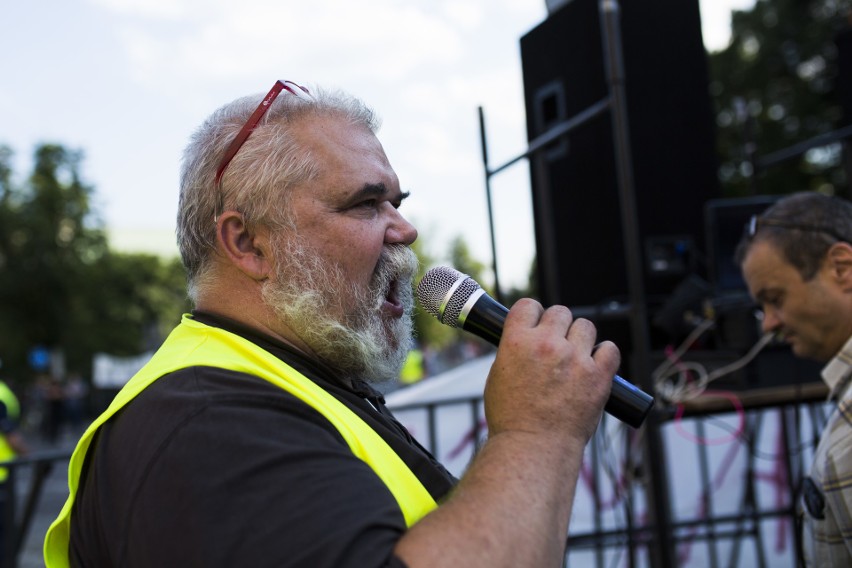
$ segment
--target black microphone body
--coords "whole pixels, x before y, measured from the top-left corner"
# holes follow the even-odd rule
[[[497,346],[501,337],[508,309],[488,295],[475,281],[468,276],[448,267],[439,267],[429,270],[424,276],[417,288],[418,299],[423,307],[445,325],[461,328]],[[638,428],[643,423],[654,403],[654,398],[618,375],[614,375],[610,397],[603,410],[634,428]]]

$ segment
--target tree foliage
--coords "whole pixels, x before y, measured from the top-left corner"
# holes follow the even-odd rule
[[[165,261],[150,255],[119,254],[110,250],[102,223],[91,206],[92,188],[82,181],[79,175],[83,154],[52,143],[35,148],[32,172],[21,185],[15,185],[11,163],[13,154],[9,148],[0,147],[0,352],[5,374],[25,378],[34,372],[27,362],[27,354],[36,346],[63,354],[68,371],[90,374],[92,355],[98,351],[122,355],[136,354],[158,343],[168,322],[187,307],[182,267],[175,261]]]
[[[466,241],[461,236],[457,236],[450,241],[449,256],[449,260],[451,265],[457,270],[469,276],[479,283],[488,293],[493,293],[484,278],[486,268],[486,264],[475,258]]]
[[[752,10],[732,12],[732,41],[726,49],[709,55],[711,91],[715,101],[718,132],[717,143],[720,160],[720,179],[726,196],[742,196],[752,194],[782,194],[803,190],[817,190],[829,193],[838,193],[848,186],[839,143],[810,150],[801,155],[769,164],[760,159],[841,127],[842,109],[834,87],[837,74],[837,51],[834,39],[838,32],[849,25],[847,18],[852,6],[852,0],[758,0]]]

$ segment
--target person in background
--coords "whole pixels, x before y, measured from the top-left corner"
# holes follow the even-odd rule
[[[561,566],[574,493],[585,446],[596,429],[621,357],[612,342],[597,344],[595,327],[560,305],[546,309],[531,299],[520,300],[510,310],[484,395],[490,437],[460,480],[454,479],[393,417],[373,385],[397,378],[412,341],[413,279],[418,263],[410,247],[418,233],[401,213],[406,196],[377,136],[377,116],[358,99],[346,94],[278,80],[267,95],[236,99],[211,115],[194,135],[184,155],[177,233],[194,309],[82,437],[69,466],[70,498],[44,540],[47,567],[258,566],[292,567],[478,567]]]
[[[18,398],[6,382],[0,380],[0,462],[13,461],[16,457],[25,455],[30,451],[23,435],[20,431],[21,408]],[[11,527],[6,527],[6,508],[8,500],[14,498],[10,493],[13,487],[7,483],[10,471],[5,467],[0,467],[0,566],[4,562],[6,549]]]
[[[78,436],[86,413],[86,401],[88,393],[88,386],[86,382],[79,373],[74,373],[69,376],[65,385],[63,395],[65,420],[70,428],[70,433],[74,436]]]
[[[408,386],[416,383],[423,379],[426,375],[424,352],[415,342],[409,351],[403,364],[399,377],[399,381],[402,386]]]
[[[796,356],[827,362],[821,374],[830,391],[830,399],[835,407],[821,435],[810,472],[802,487],[802,544],[806,565],[817,567],[852,567],[852,389],[849,382],[852,377],[852,243],[852,204],[843,199],[812,192],[802,192],[782,198],[760,215],[752,218],[738,247],[736,257],[751,295],[763,308],[762,328],[788,343]]]

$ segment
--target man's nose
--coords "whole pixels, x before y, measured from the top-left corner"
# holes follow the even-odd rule
[[[392,212],[393,218],[386,229],[385,242],[392,244],[403,244],[407,246],[411,245],[416,239],[418,235],[417,229],[406,219],[401,214],[397,209]]]
[[[767,309],[763,308],[763,315],[761,324],[761,328],[764,333],[776,331],[781,327],[781,321],[778,316],[777,311],[771,308]]]

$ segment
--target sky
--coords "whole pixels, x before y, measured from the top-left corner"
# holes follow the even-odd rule
[[[491,249],[477,107],[483,107],[490,165],[496,167],[523,153],[527,144],[519,40],[548,16],[545,0],[65,0],[1,0],[3,18],[0,35],[0,142],[15,150],[15,170],[19,178],[29,171],[33,149],[40,143],[58,143],[84,152],[83,181],[94,187],[95,206],[108,229],[113,247],[173,254],[180,160],[186,140],[209,113],[241,95],[267,92],[276,79],[343,89],[364,99],[383,119],[379,136],[405,190],[412,192],[402,211],[417,225],[428,252],[440,258],[452,237],[463,236],[478,259],[491,264]],[[501,286],[522,285],[535,252],[528,166],[524,160],[491,179]],[[731,9],[747,9],[755,0],[701,0],[702,31],[707,49],[721,49],[728,40]]]

